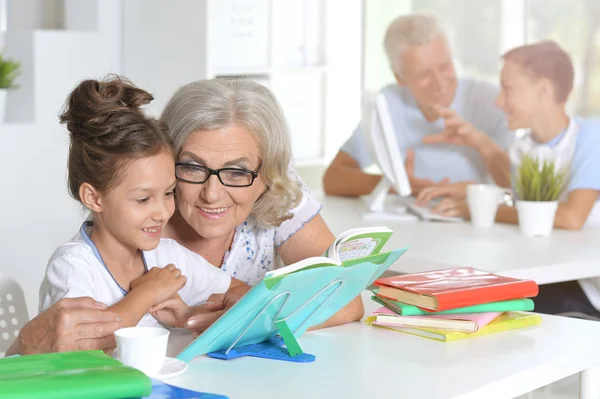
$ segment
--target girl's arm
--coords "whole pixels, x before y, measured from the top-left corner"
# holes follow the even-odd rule
[[[169,265],[164,268],[160,268],[154,267],[142,276],[131,282],[131,288],[129,293],[120,301],[108,308],[109,310],[119,315],[123,321],[124,325],[129,327],[137,325],[144,315],[149,312],[152,307],[162,302],[175,295],[186,283],[186,277],[173,265]]]

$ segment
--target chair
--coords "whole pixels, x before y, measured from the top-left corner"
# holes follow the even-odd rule
[[[20,330],[29,320],[26,302],[23,290],[16,281],[1,273],[0,274],[0,353],[6,352],[18,334]]]

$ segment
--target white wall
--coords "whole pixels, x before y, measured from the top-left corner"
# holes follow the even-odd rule
[[[21,124],[0,124],[0,169],[2,173],[2,194],[0,198],[0,208],[3,212],[2,221],[0,225],[0,252],[2,256],[0,263],[0,271],[16,279],[24,289],[31,317],[37,313],[38,292],[48,259],[57,246],[67,241],[76,234],[84,215],[79,205],[67,195],[66,166],[68,143],[68,135],[66,130],[58,126]]]
[[[40,123],[47,122],[49,126],[56,124],[59,113],[68,95],[81,80],[88,78],[98,79],[108,73],[119,73],[119,60],[114,58],[114,51],[106,43],[105,37],[98,33],[92,32],[46,31],[36,31],[34,35],[35,44],[34,49],[34,75],[35,89],[34,93],[35,115],[35,122]]]
[[[328,114],[326,119],[325,156],[327,164],[335,155],[341,146],[354,129],[360,119],[362,79],[362,29],[363,21],[362,0],[326,0],[327,18],[326,24],[328,76],[326,90],[326,110]]]
[[[206,49],[203,45],[206,35],[206,0],[170,0],[167,7],[163,0],[128,0],[123,3],[123,18],[126,22],[123,26],[122,72],[137,85],[152,93],[156,99],[146,109],[148,113],[158,116],[176,89],[185,84],[206,77]]]
[[[366,92],[377,91],[384,86],[395,81],[393,74],[389,66],[389,62],[384,50],[383,42],[388,25],[397,17],[411,12],[411,1],[403,0],[365,0],[364,58],[363,56],[364,80],[363,85]]]
[[[8,0],[7,4],[8,24],[8,29],[24,30],[39,29],[61,29],[64,25],[63,11],[64,5],[64,0]],[[84,3],[89,0],[83,0]]]

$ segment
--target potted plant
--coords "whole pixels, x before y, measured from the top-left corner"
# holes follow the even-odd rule
[[[0,123],[4,122],[5,115],[7,94],[9,89],[16,88],[14,81],[20,72],[20,63],[6,59],[0,53]]]
[[[539,236],[545,237],[550,236],[553,228],[555,215],[559,198],[563,192],[568,172],[568,168],[563,169],[557,168],[555,161],[541,161],[530,155],[524,154],[516,171],[515,186],[517,199],[516,204],[520,228],[523,234],[530,237]]]

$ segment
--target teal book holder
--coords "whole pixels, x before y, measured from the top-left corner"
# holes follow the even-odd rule
[[[286,275],[264,279],[257,284],[237,303],[181,352],[177,358],[187,362],[198,356],[210,353],[212,357],[217,357],[226,359],[237,357],[242,353],[253,356],[274,358],[268,354],[264,356],[260,355],[260,345],[249,350],[243,348],[265,342],[264,350],[276,355],[277,349],[266,342],[275,337],[283,324],[291,331],[292,339],[300,337],[308,328],[322,324],[349,303],[368,287],[401,256],[405,253],[407,248],[344,262],[342,266],[323,266],[303,269]],[[290,344],[283,333],[288,349]],[[290,355],[283,352],[283,356]]]

